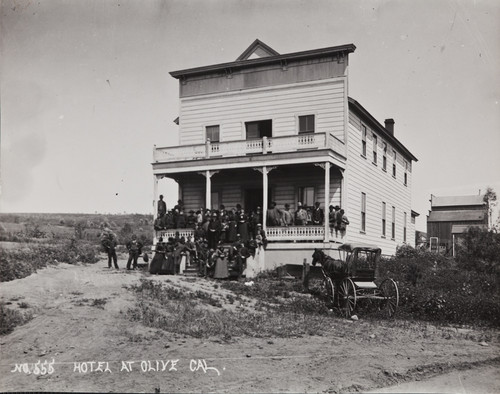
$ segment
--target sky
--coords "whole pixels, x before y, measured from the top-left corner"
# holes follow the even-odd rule
[[[173,121],[178,115],[178,81],[169,75],[170,71],[233,61],[257,38],[282,54],[353,43],[357,49],[349,57],[349,95],[359,102],[381,123],[387,118],[395,119],[395,135],[419,160],[413,165],[412,209],[420,213],[416,228],[425,231],[430,195],[473,195],[491,186],[500,194],[500,2],[495,0],[362,1],[352,0],[285,0],[263,1],[239,0],[0,0],[0,78],[1,212],[151,213],[153,196],[152,147],[178,144],[178,127]],[[168,207],[178,199],[175,181],[160,180],[160,192],[165,195]]]

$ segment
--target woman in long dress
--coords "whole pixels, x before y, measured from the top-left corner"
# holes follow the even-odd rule
[[[241,213],[239,217],[237,229],[238,229],[238,233],[241,237],[241,242],[246,243],[250,239],[249,235],[248,226],[248,218],[246,214],[245,215],[244,210],[241,210]]]
[[[228,255],[226,251],[224,250],[223,246],[219,246],[219,248],[214,252],[215,254],[216,261],[215,266],[214,279],[225,279],[229,277],[228,264]]]
[[[171,275],[175,275],[175,269],[174,248],[173,239],[169,239],[169,241],[166,245],[166,250],[165,259],[161,269],[160,274]]]
[[[160,237],[156,245],[155,250],[155,254],[151,262],[149,272],[152,274],[159,274],[163,265],[165,261],[165,257],[166,247],[165,243],[163,242],[163,238]]]

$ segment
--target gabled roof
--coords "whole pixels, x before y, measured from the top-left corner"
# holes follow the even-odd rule
[[[485,211],[481,210],[458,210],[454,211],[431,211],[428,217],[428,222],[450,222],[473,221],[483,221],[485,218]]]
[[[450,206],[448,207],[459,206],[482,206],[486,204],[483,200],[484,196],[480,195],[469,195],[467,196],[443,196],[445,197],[433,196],[431,198],[431,207],[443,207]]]
[[[418,161],[418,159],[392,134],[387,131],[387,129],[378,122],[360,103],[353,99],[354,98],[349,97],[348,100],[349,104],[349,108],[351,109],[359,115],[360,115],[364,122],[368,123],[374,130],[386,140],[390,142],[393,146],[398,148],[401,152],[411,160]]]
[[[182,70],[170,72],[171,76],[178,79],[189,76],[207,74],[218,72],[223,72],[229,70],[235,70],[270,64],[277,64],[294,60],[302,60],[318,58],[337,54],[343,54],[347,55],[355,50],[355,44],[350,44],[291,53],[281,55],[265,44],[258,40],[258,43],[254,42],[236,61],[225,63]],[[269,54],[267,56],[249,59],[244,57],[249,56],[257,52],[252,52],[252,48],[258,50],[260,54]]]
[[[278,56],[279,53],[258,39],[257,39],[235,60],[237,61],[246,60],[254,56],[258,58],[266,57],[271,56]]]

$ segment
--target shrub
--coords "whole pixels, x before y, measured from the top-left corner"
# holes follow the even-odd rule
[[[40,269],[52,264],[56,264],[62,262],[73,264],[79,262],[90,263],[94,263],[98,261],[95,246],[81,241],[71,240],[64,243],[48,244],[31,244],[29,248],[10,250],[2,250],[0,257],[0,281],[8,281],[28,276]]]
[[[500,234],[477,227],[469,227],[459,239],[457,250],[457,260],[463,269],[472,269],[476,271],[489,272],[495,272],[500,273]]]
[[[12,310],[6,307],[5,302],[0,302],[0,335],[5,335],[13,331],[16,326],[24,324],[33,318],[31,313],[22,313],[16,310]]]
[[[498,274],[488,272],[471,270],[471,265],[465,266],[450,258],[424,251],[405,248],[399,251],[394,258],[381,260],[379,274],[380,279],[390,277],[397,282],[400,294],[400,305],[397,313],[407,317],[425,320],[462,324],[483,324],[500,326],[500,283]]]

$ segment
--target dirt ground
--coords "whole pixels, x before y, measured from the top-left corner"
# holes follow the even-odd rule
[[[105,261],[92,265],[60,265],[47,268],[26,278],[0,284],[0,297],[10,308],[33,314],[35,318],[0,339],[1,364],[0,377],[0,391],[175,392],[235,392],[256,393],[267,392],[444,392],[476,393],[500,392],[498,369],[500,365],[498,331],[448,328],[391,320],[376,324],[364,320],[350,321],[331,315],[331,325],[316,335],[293,338],[235,338],[228,342],[198,339],[148,328],[137,322],[130,321],[126,313],[134,304],[134,293],[124,288],[150,275],[144,272],[108,269]],[[203,279],[187,280],[183,277],[155,276],[154,280],[169,280],[175,285],[218,292]],[[48,372],[44,374],[33,367],[39,360]],[[456,390],[447,384],[456,383]]]

